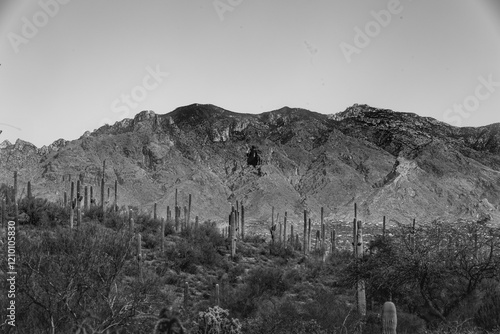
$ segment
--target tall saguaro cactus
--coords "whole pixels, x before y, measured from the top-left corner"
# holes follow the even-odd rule
[[[360,279],[357,284],[357,299],[358,311],[360,315],[365,316],[366,314],[366,299],[365,284],[364,280]],[[364,251],[362,227],[362,222],[358,220],[357,225],[357,257],[362,259]]]
[[[117,196],[118,191],[117,186],[118,186],[118,182],[119,181],[115,180],[114,187],[114,202],[113,211],[116,212],[118,211],[118,207],[117,202],[118,194]]]
[[[230,225],[229,227],[230,233],[231,253],[231,258],[234,259],[236,254],[236,245],[235,226],[235,215],[234,210],[233,210],[230,215]]]
[[[219,284],[217,284],[215,285],[216,289],[216,293],[215,291],[216,299],[216,305],[219,306],[220,306],[220,291]]]
[[[104,159],[103,164],[103,168],[101,182],[101,206],[103,221],[104,223],[105,213],[105,183],[104,179],[105,175],[105,166],[106,162]]]
[[[325,232],[324,215],[324,209],[325,208],[321,207],[320,217],[321,233],[321,250],[324,251],[325,237],[326,239]]]
[[[74,183],[75,182],[71,181],[70,200],[70,228],[72,229],[74,225],[74,207],[75,203],[74,196]]]
[[[27,196],[28,200],[31,200],[32,198],[32,192],[31,183],[32,182],[28,181],[27,186]]]
[[[133,233],[134,229],[134,222],[132,214],[132,209],[129,209],[128,214],[129,228],[129,232],[132,233]]]
[[[84,186],[84,212],[87,212],[88,210],[88,186]]]
[[[191,224],[191,219],[190,221],[191,215],[192,200],[192,196],[193,195],[189,194],[188,201],[188,207],[187,218],[187,222],[188,228],[189,228]]]
[[[161,220],[160,235],[160,245],[162,255],[164,253],[164,249],[165,225],[165,220],[162,216]]]
[[[20,223],[19,222],[18,215],[19,217],[18,210],[18,203],[17,199],[18,191],[18,173],[16,170],[14,173],[14,199],[13,197],[14,203],[14,215],[16,224]]]
[[[337,231],[333,230],[331,232],[331,251],[332,255],[333,253],[336,249],[336,232]]]
[[[410,231],[410,248],[412,252],[415,250],[415,226],[416,220],[414,219],[413,218],[412,227]]]
[[[186,312],[188,308],[189,296],[189,286],[188,282],[185,282],[184,287],[184,309]]]
[[[397,314],[395,304],[389,301],[384,303],[382,310],[381,319],[382,317],[382,334],[398,334],[396,333],[397,325]]]
[[[139,277],[141,282],[143,281],[142,262],[142,237],[140,233],[138,233],[137,236],[137,256],[139,272]]]
[[[310,252],[311,248],[311,218],[309,218],[308,221],[308,228],[307,245],[307,252]]]
[[[243,204],[241,204],[241,239],[244,240],[245,232],[245,213]]]
[[[308,211],[304,210],[304,227],[303,244],[303,251],[305,255],[307,253],[306,249],[307,251],[307,212]]]
[[[286,210],[284,215],[283,230],[283,240],[285,247],[287,244],[287,212]]]
[[[357,205],[358,204],[354,203],[354,211],[353,230],[353,243],[352,241],[353,249],[353,253],[354,257],[356,257],[357,249]]]
[[[81,223],[81,208],[80,206],[82,197],[81,196],[81,189],[80,180],[77,180],[77,186],[76,205],[77,223],[77,227],[80,227]]]

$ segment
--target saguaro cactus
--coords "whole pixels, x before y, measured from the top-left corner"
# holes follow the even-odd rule
[[[333,230],[331,232],[331,249],[332,255],[333,253],[336,249],[336,232],[337,231]]]
[[[397,323],[397,314],[395,304],[389,301],[384,303],[382,310],[381,319],[382,317],[382,334],[398,334],[396,333]]]
[[[101,181],[101,208],[103,219],[104,222],[105,214],[105,187],[104,178],[102,178]]]
[[[361,278],[358,282],[357,287],[358,307],[358,311],[360,315],[365,316],[366,314],[366,301],[365,282]],[[364,253],[363,244],[362,222],[358,220],[357,225],[357,257],[362,259]]]
[[[129,229],[130,233],[133,233],[134,229],[134,220],[132,216],[132,211],[133,210],[129,209],[128,214],[129,225]]]
[[[413,218],[412,227],[410,231],[409,242],[410,240],[410,248],[412,252],[415,250],[415,226],[416,220],[414,219]]]
[[[139,276],[141,281],[143,280],[142,265],[142,237],[140,233],[138,233],[137,236],[137,256],[139,272]]]
[[[304,227],[303,244],[303,250],[304,254],[306,254],[307,244],[307,212],[308,211],[304,210]]]
[[[220,289],[219,284],[217,284],[215,285],[216,305],[219,306],[220,304]]]
[[[233,211],[230,216],[230,232],[231,252],[231,258],[234,259],[236,254],[236,245],[235,226],[235,216],[234,211]]]
[[[287,214],[286,210],[284,215],[283,230],[283,238],[284,244],[286,247],[287,241]]]
[[[92,207],[95,202],[93,195],[93,186],[90,186],[90,207]]]
[[[311,218],[309,218],[308,221],[308,229],[307,246],[307,252],[310,252],[311,248],[311,224],[312,226]]]
[[[353,230],[353,243],[352,241],[353,249],[353,253],[354,257],[356,257],[357,247],[357,205],[358,204],[354,203],[354,211]]]
[[[160,245],[161,251],[163,254],[164,250],[164,246],[165,228],[165,220],[162,216],[161,220],[160,237]]]
[[[74,225],[74,207],[76,203],[75,204],[74,193],[74,183],[72,180],[71,184],[70,199],[70,228],[72,229]]]
[[[326,225],[324,221],[324,209],[325,208],[321,207],[321,217],[320,215],[321,223],[321,239],[322,249],[326,248],[325,247],[326,237]]]
[[[192,199],[192,196],[193,195],[189,194],[188,201],[188,205],[187,220],[187,224],[189,228],[191,224],[191,223],[190,219],[191,215]]]
[[[241,237],[243,241],[245,234],[245,223],[244,219],[245,217],[244,213],[245,213],[243,204],[241,204]]]
[[[77,186],[76,205],[77,223],[77,227],[80,227],[81,223],[81,202],[82,198],[81,193],[81,189],[80,180],[77,180]]]
[[[189,286],[188,282],[185,282],[184,287],[184,309],[186,312],[188,308],[189,296]]]
[[[20,223],[19,222],[18,215],[18,203],[17,199],[18,191],[18,173],[16,170],[14,173],[14,199],[13,197],[14,203],[14,215],[16,224]]]
[[[84,212],[87,212],[88,210],[88,186],[84,186]]]
[[[31,200],[32,198],[32,192],[31,183],[32,182],[28,181],[27,186],[27,196],[28,200]]]
[[[115,180],[114,187],[114,207],[113,211],[116,212],[117,212],[118,208],[117,201],[118,194],[117,196],[118,189],[117,188],[118,182],[119,181]]]

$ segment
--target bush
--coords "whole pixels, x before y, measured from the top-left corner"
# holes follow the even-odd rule
[[[474,316],[474,320],[475,324],[483,329],[490,331],[495,330],[500,330],[500,294],[499,287],[486,295],[482,305]]]
[[[230,311],[235,313],[238,316],[249,316],[255,312],[263,298],[269,298],[275,296],[282,296],[289,287],[284,279],[284,271],[279,268],[261,268],[252,269],[245,278],[244,276],[244,284],[238,288],[232,291],[229,297],[225,302]]]
[[[198,316],[197,323],[198,328],[196,332],[198,334],[242,334],[241,328],[242,328],[241,324],[238,319],[229,318],[229,311],[216,306],[211,308],[204,312],[200,312]]]
[[[184,232],[186,237],[179,240],[174,248],[167,250],[167,257],[173,261],[176,268],[189,273],[196,273],[196,265],[202,265],[211,267],[221,264],[222,256],[217,252],[217,248],[225,245],[225,242],[214,223],[207,223],[199,226],[198,229],[194,229],[189,232]]]
[[[67,210],[57,204],[48,201],[47,199],[35,198],[29,199],[25,198],[20,201],[18,210],[19,214],[25,213],[28,218],[28,223],[37,226],[53,227],[57,225],[69,224],[69,209]]]
[[[128,303],[137,304],[129,294],[120,294],[114,284],[121,273],[126,260],[131,257],[131,239],[127,233],[118,233],[94,224],[85,224],[78,230],[58,228],[53,231],[38,232],[30,237],[19,234],[17,241],[18,259],[18,290],[16,307],[18,311],[17,326],[19,331],[25,333],[41,333],[40,328],[52,328],[56,332],[68,332],[76,325],[83,322],[89,316],[89,310],[93,310],[107,321],[122,323],[132,316],[131,311],[117,312]],[[111,310],[108,301],[108,297],[117,296]]]
[[[293,250],[290,245],[284,246],[284,244],[282,243],[271,243],[269,246],[269,251],[270,255],[280,257],[284,259],[288,259],[295,258],[296,254]]]

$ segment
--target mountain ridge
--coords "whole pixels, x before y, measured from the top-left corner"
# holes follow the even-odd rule
[[[414,217],[421,221],[439,218],[447,219],[489,216],[495,220],[499,217],[500,197],[500,123],[477,128],[456,128],[431,118],[363,105],[354,105],[339,113],[326,115],[299,108],[286,107],[259,114],[236,113],[213,105],[191,104],[162,115],[147,110],[127,119],[86,132],[78,140],[68,141],[61,139],[41,148],[20,140],[13,144],[0,144],[0,182],[10,183],[13,170],[18,169],[21,185],[32,180],[35,195],[58,200],[69,186],[69,175],[82,178],[86,184],[97,187],[102,170],[102,161],[106,160],[106,186],[117,179],[119,184],[119,205],[137,205],[149,210],[155,202],[159,203],[159,214],[165,216],[167,204],[172,206],[175,189],[179,190],[184,204],[188,193],[194,196],[194,214],[201,218],[223,221],[235,200],[244,201],[249,220],[261,225],[270,221],[271,206],[283,215],[285,209],[292,221],[299,223],[303,209],[309,210],[313,220],[318,221],[320,207],[325,207],[325,216],[330,220],[351,220],[353,203],[358,202],[360,218],[379,222],[384,214],[394,221],[405,222]],[[247,164],[246,154],[252,145],[261,151],[262,166],[256,168]]]

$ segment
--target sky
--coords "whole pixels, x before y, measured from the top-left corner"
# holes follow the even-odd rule
[[[326,114],[337,113],[356,103],[429,116],[456,126],[480,126],[500,122],[500,0],[196,0],[0,0],[0,131],[0,141],[22,139],[41,147],[61,138],[72,140],[107,123],[111,124],[124,118],[131,118],[143,109],[162,114],[191,103],[209,103],[235,112],[258,113],[274,110],[285,106],[303,108]]]

